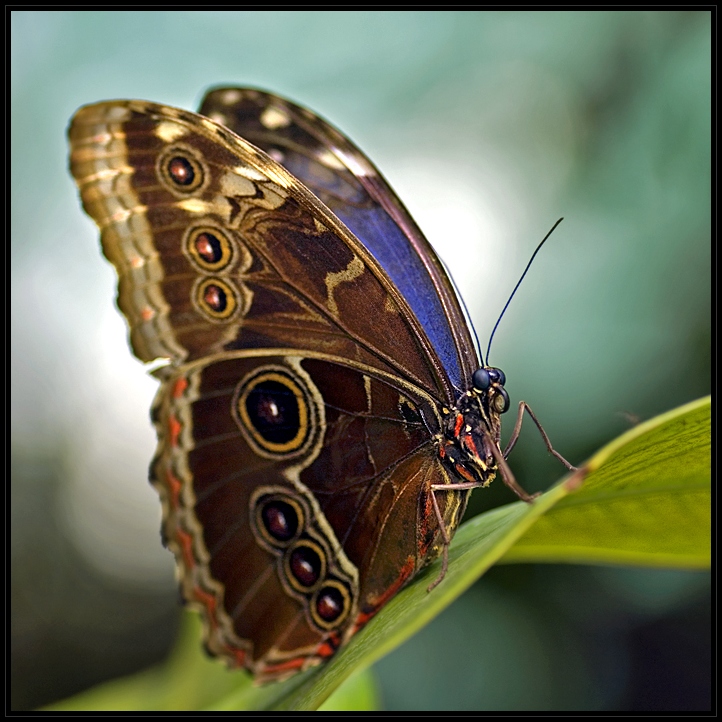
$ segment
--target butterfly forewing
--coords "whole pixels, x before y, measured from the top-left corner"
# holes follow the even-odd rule
[[[101,225],[104,253],[119,269],[119,306],[129,320],[134,351],[144,362],[160,357],[184,362],[229,349],[297,347],[299,335],[307,348],[321,350],[404,375],[431,393],[445,395],[442,371],[426,337],[402,297],[367,251],[323,205],[273,160],[217,124],[193,114],[153,104],[133,101],[97,104],[78,111],[71,127],[71,169],[78,182],[87,212]],[[174,182],[166,167],[179,158],[189,164],[198,183],[185,187]],[[224,256],[222,247],[215,267],[201,251],[208,235],[231,250]]]

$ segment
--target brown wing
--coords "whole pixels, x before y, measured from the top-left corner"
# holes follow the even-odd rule
[[[375,260],[342,223],[297,180],[264,153],[211,120],[189,112],[140,101],[116,101],[84,107],[77,112],[70,126],[71,170],[78,183],[85,209],[100,227],[103,250],[119,273],[119,306],[128,319],[133,350],[142,361],[168,357],[176,365],[228,350],[250,348],[304,348],[354,360],[385,372],[397,373],[443,401],[449,401],[449,384],[424,331],[399,292]]]
[[[285,677],[328,658],[424,565],[438,554],[442,542],[432,507],[430,484],[449,482],[428,430],[435,422],[432,399],[368,370],[340,360],[297,350],[278,355],[246,350],[230,352],[168,372],[153,409],[160,443],[151,473],[164,505],[164,535],[180,566],[184,597],[204,613],[208,649],[235,665],[248,667],[261,682]],[[438,498],[448,529],[456,528],[469,492],[452,491]]]

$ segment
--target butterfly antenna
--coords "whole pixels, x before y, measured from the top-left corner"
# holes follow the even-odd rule
[[[504,314],[528,271],[538,252],[556,228],[564,218],[560,218],[552,227],[534,251],[526,267],[513,290],[506,303],[494,326],[491,334],[489,340],[486,353],[486,362],[488,366],[490,349],[494,335]]]

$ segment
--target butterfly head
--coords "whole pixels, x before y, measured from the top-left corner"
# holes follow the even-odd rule
[[[472,389],[471,394],[486,402],[487,411],[498,415],[504,413],[508,410],[510,402],[508,395],[504,387],[506,380],[504,372],[500,369],[492,367],[487,367],[476,370],[472,376]]]
[[[472,387],[461,396],[455,408],[451,409],[445,417],[444,438],[439,451],[441,457],[452,470],[461,480],[486,486],[493,480],[497,466],[496,455],[490,447],[494,446],[498,449],[501,431],[501,421],[500,416],[508,410],[510,402],[504,386],[506,379],[502,370],[492,367],[482,367],[472,374]]]

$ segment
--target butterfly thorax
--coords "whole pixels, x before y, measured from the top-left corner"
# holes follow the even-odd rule
[[[443,422],[443,440],[438,453],[447,466],[461,481],[487,486],[494,478],[498,465],[496,460],[501,452],[499,446],[501,431],[501,415],[509,408],[509,398],[504,388],[505,376],[499,369],[487,367],[476,371],[472,378],[472,387],[460,395],[455,406],[445,411]]]

